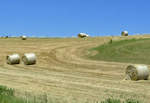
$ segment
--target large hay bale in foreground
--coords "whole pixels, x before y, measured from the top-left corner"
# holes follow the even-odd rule
[[[121,36],[128,36],[128,31],[122,31],[121,34]]]
[[[20,58],[19,54],[11,54],[13,55],[9,55],[6,57],[7,63],[8,64],[12,64],[10,65],[15,64],[19,64],[20,62]]]
[[[25,53],[23,57],[22,58],[23,61],[25,65],[31,65],[36,64],[36,55],[33,53]]]
[[[24,35],[22,36],[21,37],[22,40],[26,40],[27,38],[28,37]]]
[[[126,81],[127,79],[134,80],[136,81],[137,80],[147,80],[149,76],[149,70],[147,66],[145,65],[129,65],[126,69]]]
[[[89,35],[85,33],[80,33],[79,32],[78,37],[82,38],[87,37],[89,37]]]

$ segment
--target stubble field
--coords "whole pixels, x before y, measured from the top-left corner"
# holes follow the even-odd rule
[[[89,49],[103,44],[109,42],[110,39],[116,40],[132,38],[150,38],[150,36],[146,35],[144,36],[140,36],[118,37],[105,37],[83,38],[30,38],[26,40],[22,40],[19,38],[10,38],[6,39],[2,38],[0,40],[0,85],[4,85],[8,87],[16,89],[17,95],[22,95],[26,92],[30,93],[33,95],[39,95],[46,94],[48,97],[60,99],[64,99],[70,101],[76,100],[82,102],[87,101],[100,101],[110,97],[121,99],[133,98],[147,102],[150,100],[150,80],[144,81],[145,80],[137,81],[127,81],[123,80],[125,76],[125,70],[129,63],[111,62],[95,60],[88,59],[86,56],[89,55],[94,55],[98,52],[90,52]],[[29,53],[32,52],[37,55],[37,65],[24,65],[21,61],[21,64],[15,65],[10,65],[6,64],[6,56],[13,53],[18,53],[21,57],[25,53]]]

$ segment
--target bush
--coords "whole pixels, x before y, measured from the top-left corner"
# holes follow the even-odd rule
[[[121,101],[117,99],[107,98],[109,99],[105,99],[107,100],[100,102],[103,103],[121,103]]]
[[[0,86],[0,96],[5,95],[10,96],[14,96],[14,90],[10,88],[8,88],[5,86]]]
[[[110,98],[106,99],[107,100],[100,102],[103,103],[141,103],[139,101],[132,99],[128,99],[125,101],[121,102],[121,100],[117,99]]]
[[[127,99],[126,102],[127,103],[141,103],[139,101],[131,99]]]
[[[21,98],[17,97],[14,96],[14,90],[10,88],[8,88],[5,86],[0,86],[0,103],[30,103]]]

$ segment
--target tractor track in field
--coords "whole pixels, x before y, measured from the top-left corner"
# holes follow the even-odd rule
[[[147,102],[150,95],[150,80],[146,81],[139,81],[135,82],[129,81],[123,81],[125,74],[124,76],[125,67],[129,64],[127,63],[108,62],[102,61],[95,61],[87,59],[83,56],[88,53],[88,49],[95,47],[109,41],[111,37],[101,37],[95,38],[79,39],[75,38],[53,39],[30,39],[25,41],[21,41],[21,40],[17,38],[13,39],[12,38],[3,40],[0,41],[0,43],[4,45],[0,45],[1,52],[0,59],[1,63],[0,64],[0,85],[5,85],[9,87],[14,88],[18,91],[23,92],[25,91],[30,92],[35,95],[39,95],[43,93],[58,98],[69,98],[67,97],[74,98],[83,99],[98,100],[106,98],[112,96],[119,98],[125,98],[132,97],[140,99],[145,99]],[[27,66],[22,63],[18,65],[9,65],[5,63],[5,56],[12,53],[18,53],[22,55],[27,52],[32,52],[36,53],[37,57],[37,65],[31,65]],[[5,45],[5,49],[4,46]]]

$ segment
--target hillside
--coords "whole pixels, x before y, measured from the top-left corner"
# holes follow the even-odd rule
[[[109,42],[106,44],[101,45],[95,48],[90,49],[91,53],[93,50],[93,52],[97,51],[97,54],[90,56],[88,57],[94,60],[97,60],[112,61],[128,63],[146,64],[150,64],[150,56],[149,58],[150,52],[150,39],[148,38],[145,39],[135,39],[116,41]]]
[[[85,101],[89,101],[104,100],[105,98],[112,97],[121,99],[132,98],[148,102],[150,97],[150,80],[144,81],[124,81],[125,71],[126,66],[131,62],[136,63],[144,63],[149,64],[148,60],[149,60],[148,56],[149,54],[148,49],[144,49],[149,47],[148,43],[150,42],[150,39],[143,39],[138,41],[134,41],[125,43],[120,43],[116,48],[117,42],[112,43],[112,49],[109,45],[110,50],[114,51],[119,51],[119,55],[123,55],[118,58],[116,52],[114,54],[114,59],[110,59],[108,54],[107,58],[96,58],[94,57],[97,53],[90,52],[89,49],[98,47],[109,42],[111,38],[115,41],[120,40],[136,38],[150,38],[149,34],[144,36],[140,36],[118,37],[108,37],[82,38],[38,38],[30,38],[26,40],[22,40],[19,38],[10,38],[6,39],[2,38],[0,40],[0,84],[11,88],[15,88],[18,95],[26,95],[25,91],[34,95],[38,95],[47,94],[48,98],[52,98],[63,99],[68,101],[72,101],[76,100],[81,102]],[[21,55],[30,52],[34,52],[37,56],[37,64],[27,66],[22,63],[18,65],[10,65],[6,64],[6,57],[8,54],[17,53]],[[87,54],[89,56],[93,56],[95,60],[87,58]],[[134,60],[128,61],[130,60],[124,61],[131,56]],[[137,53],[133,57],[131,51]],[[136,46],[141,48],[131,49]],[[124,57],[124,53],[129,55]],[[106,56],[103,52],[102,57]],[[142,60],[139,58],[144,57]],[[106,48],[103,50],[107,50],[107,46]],[[100,48],[100,53],[102,49]],[[136,60],[136,62],[132,61]]]

